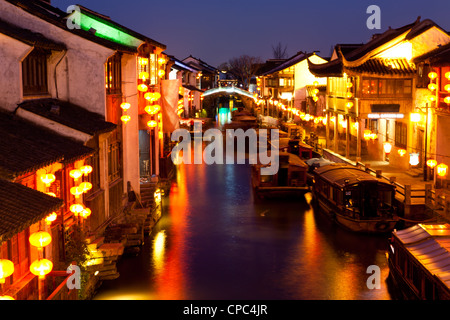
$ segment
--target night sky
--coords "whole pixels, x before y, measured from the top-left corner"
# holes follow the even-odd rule
[[[299,0],[129,0],[52,0],[52,5],[64,10],[71,4],[80,4],[90,9],[109,16],[113,20],[166,45],[166,53],[182,59],[190,55],[201,59],[216,67],[232,58],[245,54],[259,57],[264,60],[272,58],[272,47],[280,43],[287,46],[289,57],[300,51],[320,50],[320,56],[329,57],[333,46],[337,43],[366,43],[373,33],[384,32],[389,26],[396,28],[414,22],[419,15],[422,19],[430,19],[446,30],[450,32],[450,0],[353,0],[347,1],[325,0],[305,1]],[[366,22],[370,15],[366,13],[367,7],[374,4],[381,8],[381,30],[369,30],[366,26]]]

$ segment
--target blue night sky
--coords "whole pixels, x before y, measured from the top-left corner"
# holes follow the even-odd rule
[[[201,59],[216,67],[234,57],[244,54],[260,57],[264,60],[272,58],[272,47],[279,43],[287,46],[289,57],[300,51],[320,50],[320,55],[326,57],[330,56],[331,48],[337,43],[363,43],[368,41],[373,33],[384,32],[389,26],[396,28],[414,22],[419,15],[423,19],[431,19],[445,30],[450,31],[450,0],[351,0],[347,1],[325,0],[306,1],[300,0],[151,0],[52,0],[52,5],[64,10],[71,4],[79,4],[98,12],[109,16],[115,21],[166,45],[166,53],[182,59],[190,55]],[[366,14],[367,7],[373,4],[381,8],[381,30],[369,30],[365,25],[370,14]]]

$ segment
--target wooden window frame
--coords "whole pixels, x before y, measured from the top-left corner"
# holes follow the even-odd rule
[[[50,52],[46,50],[35,48],[22,62],[22,76],[23,96],[49,95],[48,86],[48,69],[47,60],[50,54]]]
[[[408,128],[407,124],[396,120],[395,125],[395,131],[394,136],[395,146],[399,148],[406,149],[407,147],[407,134]]]
[[[116,53],[115,55],[109,58],[106,64],[105,72],[106,90],[106,94],[122,94],[122,78],[121,61],[122,53]]]

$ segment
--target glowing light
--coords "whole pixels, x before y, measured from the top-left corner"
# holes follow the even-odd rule
[[[408,152],[404,149],[398,149],[398,153],[400,156],[401,157],[402,157]]]
[[[130,109],[131,105],[131,104],[127,102],[122,102],[124,103],[121,103],[120,107],[124,110],[126,110]]]
[[[70,211],[76,215],[74,216],[78,216],[78,214],[82,212],[85,209],[83,205],[79,204],[74,204],[70,206]]]
[[[47,232],[43,231],[39,231],[30,235],[29,240],[30,244],[38,248],[42,248],[45,247],[51,243],[52,239],[51,235]]]
[[[91,210],[88,208],[86,208],[82,211],[81,211],[79,215],[83,218],[85,218],[85,219],[91,215]]]
[[[347,82],[346,86],[348,87],[346,88],[352,88],[353,87],[353,83],[351,82]]]
[[[158,105],[153,105],[149,106],[146,106],[144,110],[148,113],[148,114],[153,115],[157,114],[161,109],[162,108]]]
[[[352,108],[354,104],[352,104],[354,103],[350,101],[346,103],[346,107],[348,108]]]
[[[433,80],[433,79],[437,78],[437,73],[433,71],[428,73],[428,77]]]
[[[165,74],[165,71],[161,69],[158,71],[158,76],[162,78]]]
[[[80,186],[77,186],[70,188],[70,193],[76,197],[74,198],[79,198],[80,195],[83,194],[83,190]]]
[[[141,58],[141,56],[138,60],[139,64],[142,65],[148,65],[148,58]]]
[[[125,124],[131,120],[131,117],[128,115],[125,115],[121,116],[121,121],[125,123]]]
[[[446,104],[450,104],[450,96],[446,96],[444,99],[444,101]]]
[[[420,122],[421,118],[421,117],[420,113],[410,113],[410,121],[413,122]]]
[[[431,102],[432,102],[436,101],[436,96],[434,95],[430,95],[426,98]]]
[[[140,72],[139,75],[139,79],[143,80],[144,81],[149,78],[149,73],[144,71],[145,72]]]
[[[413,166],[414,166],[418,165],[420,161],[419,160],[419,153],[410,153],[410,157],[409,164]]]
[[[41,175],[40,178],[42,182],[44,182],[47,187],[49,187],[56,179],[55,175],[51,174],[44,174],[46,175]]]
[[[426,163],[428,167],[433,168],[437,165],[437,161],[433,159],[428,159]]]
[[[436,167],[437,171],[436,171],[438,176],[443,177],[447,175],[448,170],[448,166],[442,163],[440,164]]]
[[[314,96],[313,99],[314,102],[316,102],[320,99],[316,96]]]
[[[145,84],[139,84],[138,86],[138,90],[142,92],[146,92],[148,90],[148,86]]]
[[[93,171],[93,170],[92,166],[88,165],[84,165],[86,166],[82,166],[80,169],[80,170],[84,175],[85,176],[86,176]]]
[[[14,273],[14,264],[12,261],[5,259],[0,259],[0,283],[5,283],[5,278],[9,277],[10,276]]]
[[[76,181],[82,176],[82,172],[80,170],[76,169],[69,171],[70,178],[71,177]]]
[[[428,86],[428,89],[432,91],[435,91],[437,87],[438,86],[434,83],[430,83]]]
[[[449,81],[450,79],[450,72],[446,72],[445,75],[445,76]]]
[[[371,134],[372,134],[371,130],[365,129],[367,130],[364,130],[363,136],[366,141],[370,140]]]
[[[151,128],[153,128],[157,126],[157,122],[155,120],[151,120],[147,122],[147,126]]]
[[[384,150],[384,151],[386,154],[390,154],[392,149],[392,144],[389,142],[384,142],[383,146]]]
[[[448,92],[450,92],[450,84],[448,84],[444,86],[444,89]]]
[[[82,192],[86,192],[92,189],[92,184],[89,182],[83,182],[79,185],[79,189],[80,188],[84,191]]]
[[[30,269],[31,273],[37,276],[41,279],[43,279],[47,274],[51,272],[53,268],[53,264],[50,260],[44,259],[40,259],[35,261],[30,265]]]
[[[10,301],[15,300],[13,297],[5,295],[6,296],[0,296],[0,300],[6,301],[7,300],[12,300]]]
[[[351,98],[353,97],[353,93],[351,92],[347,92],[346,95],[346,97],[350,99]]]
[[[52,213],[45,218],[45,220],[49,226],[50,224],[51,226],[52,222],[56,221],[57,217],[57,213],[55,212]]]
[[[56,194],[52,192],[47,192],[46,194],[53,197],[56,197]]]
[[[165,64],[166,62],[165,58],[162,57],[158,59],[158,64],[161,65]]]

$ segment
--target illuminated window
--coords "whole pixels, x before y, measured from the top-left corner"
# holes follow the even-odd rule
[[[406,149],[407,145],[407,125],[408,124],[397,121],[395,123],[395,146],[399,148]]]
[[[387,79],[367,78],[363,78],[362,83],[362,95],[366,97],[396,97],[400,96],[405,97],[411,97],[412,93],[412,79]]]

